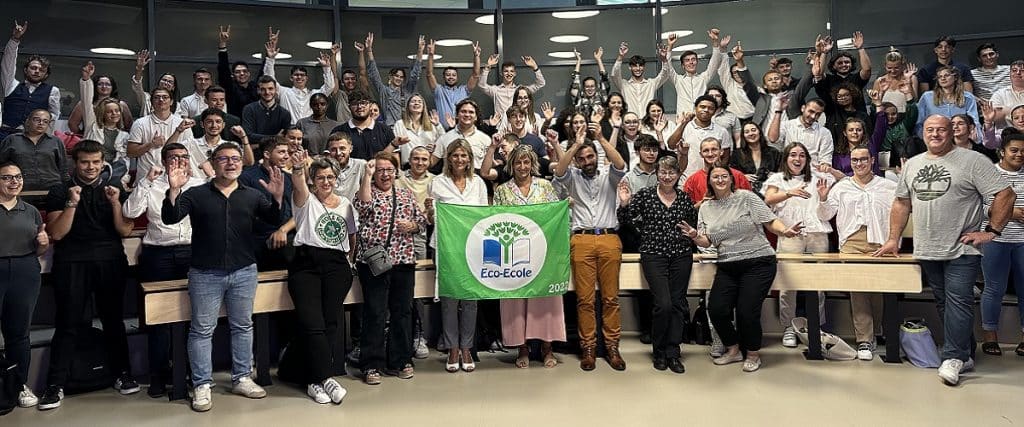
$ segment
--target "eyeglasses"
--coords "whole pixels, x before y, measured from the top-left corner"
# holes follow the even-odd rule
[[[170,98],[170,96],[166,95],[157,95],[150,97],[154,100],[169,100]]]
[[[31,123],[38,124],[49,124],[53,121],[49,119],[37,118],[32,118],[29,120]]]
[[[351,150],[349,148],[345,147],[334,147],[336,148],[331,148],[327,150],[324,150],[330,153],[343,153],[348,152]]]
[[[383,168],[381,169],[376,169],[376,171],[375,172],[381,175],[391,175],[395,173],[395,169],[393,168]]]
[[[318,176],[314,178],[314,181],[318,181],[325,182],[333,181],[337,179],[337,177],[333,175],[326,175],[322,176]]]
[[[354,107],[363,108],[367,107],[370,105],[370,101],[364,100],[360,101],[358,101],[350,102],[350,107]]]
[[[657,176],[659,176],[670,177],[679,175],[680,174],[676,171],[672,170],[662,170],[657,172]]]
[[[187,154],[183,154],[179,155],[168,155],[165,160],[180,160],[185,161],[190,160],[190,156]]]
[[[234,163],[240,163],[243,159],[239,156],[219,156],[214,158],[215,161],[221,164]]]
[[[7,182],[22,182],[24,181],[24,177],[21,173],[16,175],[0,175],[0,181]]]
[[[869,163],[871,159],[870,157],[859,157],[855,158],[850,158],[851,164],[864,163]]]

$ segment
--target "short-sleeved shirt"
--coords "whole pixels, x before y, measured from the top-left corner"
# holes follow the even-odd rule
[[[642,189],[648,187],[653,186],[657,184],[657,176],[656,169],[653,169],[649,172],[645,172],[639,167],[631,167],[624,177],[631,194],[635,194]]]
[[[822,202],[817,191],[816,186],[819,180],[824,180],[831,187],[835,180],[831,174],[824,174],[813,171],[810,182],[804,181],[802,175],[786,178],[784,173],[778,172],[769,176],[762,188],[762,193],[766,192],[769,187],[775,187],[778,191],[785,192],[804,186],[804,190],[811,195],[806,199],[799,197],[791,197],[774,205],[774,211],[787,227],[799,222],[803,224],[805,233],[828,233],[833,230],[829,222],[831,218],[820,209]]]
[[[707,169],[700,169],[692,175],[687,178],[683,185],[683,190],[696,202],[703,200],[706,196],[708,191],[707,184]],[[736,188],[738,189],[753,190],[752,185],[746,177],[740,170],[733,168],[729,168],[731,174]]]
[[[372,120],[368,127],[360,129],[351,121],[340,125],[332,130],[331,133],[342,132],[349,134],[352,141],[352,147],[351,158],[367,160],[371,159],[377,153],[387,148],[387,145],[393,142],[395,138],[392,128]]]
[[[919,83],[928,84],[931,89],[934,89],[935,85],[935,75],[938,69],[939,68],[945,66],[936,61],[935,61],[918,70],[918,77]],[[955,61],[949,63],[958,70],[963,82],[973,82],[974,78],[969,66],[963,63]]]
[[[490,144],[491,140],[489,136],[481,130],[475,127],[468,133],[463,133],[456,127],[442,135],[436,142],[433,156],[443,160],[445,157],[445,152],[449,144],[459,139],[465,139],[470,145],[473,157],[473,168],[480,169],[483,159]]]
[[[784,146],[792,142],[798,142],[804,145],[808,152],[808,156],[813,167],[819,164],[826,164],[831,165],[834,148],[834,144],[831,132],[828,129],[817,122],[808,127],[803,125],[800,117],[782,122],[780,131],[779,144]]]
[[[35,254],[37,247],[36,237],[39,232],[39,226],[43,224],[41,216],[37,209],[19,198],[13,208],[8,210],[5,206],[0,205],[0,233],[4,238],[0,240],[0,257],[18,257]]]
[[[959,242],[962,233],[980,231],[985,216],[982,209],[983,199],[1009,187],[1009,183],[986,157],[971,150],[954,147],[951,151],[940,157],[933,158],[926,152],[913,157],[907,161],[896,190],[896,197],[911,200],[914,225],[914,258],[928,260],[950,260],[965,255],[981,255],[976,247]]]
[[[993,123],[998,128],[1003,128],[1010,125],[1010,114],[1013,109],[1024,104],[1024,91],[1017,91],[1011,85],[997,90],[991,95],[992,107],[1001,108],[1006,115],[1006,123]]]
[[[619,170],[612,167],[598,167],[597,172],[594,177],[585,177],[581,169],[571,165],[562,176],[555,176],[555,180],[564,186],[574,201],[571,210],[571,226],[573,230],[600,228],[614,229],[618,227],[616,208],[618,200],[616,187],[625,174],[625,170]]]
[[[981,67],[972,69],[971,73],[974,80],[974,93],[979,98],[988,100],[994,93],[1000,89],[1011,85],[1010,74],[1010,66],[1004,65],[997,65],[995,69],[991,70]]]
[[[996,166],[1000,174],[1006,178],[1017,195],[1017,199],[1015,201],[1014,208],[1020,209],[1024,209],[1024,170],[1012,171],[1005,170],[998,163]],[[1009,243],[1020,243],[1024,242],[1024,224],[1019,221],[1009,221],[1005,226],[1001,232],[1001,236],[996,237],[994,241]],[[990,208],[993,201],[993,197],[989,197],[984,200],[986,213]],[[985,220],[982,227],[986,227],[989,221]]]
[[[294,218],[296,222],[296,234],[294,240],[294,246],[309,246],[346,252],[350,251],[349,242],[349,235],[356,233],[357,227],[353,209],[350,200],[341,196],[339,206],[332,208],[327,208],[315,195],[309,194],[304,206],[294,206]]]
[[[162,120],[151,114],[134,121],[128,139],[128,144],[145,144],[151,142],[154,136],[160,135],[168,139],[182,121],[182,117],[177,115],[171,114],[166,120]],[[160,156],[161,148],[152,148],[138,158],[137,169],[137,176],[145,177],[152,166],[161,164],[161,160]]]
[[[691,120],[685,127],[682,134],[682,141],[689,145],[687,166],[683,175],[690,176],[699,170],[703,168],[704,164],[700,155],[700,143],[711,136],[721,141],[721,149],[729,149],[733,146],[732,135],[731,131],[712,120],[709,126],[705,127],[700,127],[695,120]]]
[[[718,262],[728,262],[770,256],[775,254],[764,234],[763,224],[773,221],[776,217],[762,200],[752,192],[745,190],[737,190],[727,198],[705,201],[700,207],[697,220],[699,233],[707,235],[713,246],[718,247]]]
[[[448,86],[444,84],[438,84],[434,91],[435,107],[439,117],[443,119],[448,115],[452,117],[456,117],[455,105],[462,100],[470,97],[467,85]],[[451,129],[446,126],[446,130]]]
[[[115,226],[113,209],[105,194],[105,186],[112,186],[120,189],[120,202],[124,202],[129,194],[121,188],[120,182],[116,180],[107,182],[101,177],[95,185],[83,185],[75,179],[52,187],[48,193],[46,205],[51,212],[63,211],[68,200],[68,189],[76,185],[81,187],[80,199],[74,213],[73,221],[69,232],[61,239],[56,242],[54,249],[54,262],[110,261],[125,260],[122,238]]]
[[[339,171],[334,192],[338,195],[349,199],[354,200],[363,180],[366,170],[366,160],[355,158],[350,158],[346,166]]]

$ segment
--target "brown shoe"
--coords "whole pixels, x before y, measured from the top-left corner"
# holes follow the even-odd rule
[[[624,360],[621,356],[619,350],[618,345],[607,345],[607,353],[605,357],[610,366],[614,369],[618,371],[622,371],[626,369],[626,364]]]
[[[595,351],[593,347],[584,347],[582,350],[580,365],[580,368],[585,371],[591,371],[595,369],[596,361],[595,355]]]

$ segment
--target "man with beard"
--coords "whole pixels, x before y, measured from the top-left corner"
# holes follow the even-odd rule
[[[228,45],[230,38],[231,25],[219,27],[218,60],[218,84],[227,91],[227,112],[236,116],[241,116],[244,107],[260,99],[256,82],[252,77],[247,63],[243,61],[237,61],[229,66]],[[276,35],[268,29],[270,40],[276,40]],[[255,79],[259,79],[262,75],[263,65]]]
[[[830,95],[834,88],[838,87],[844,83],[849,83],[855,86],[863,92],[865,87],[871,76],[871,60],[864,46],[864,36],[859,30],[853,34],[852,41],[853,45],[858,51],[860,70],[856,68],[853,57],[849,53],[843,52],[833,57],[828,64],[828,69],[831,73],[826,74],[820,66],[815,68],[815,90],[826,103],[826,113],[830,113],[841,108]],[[863,97],[853,99],[854,108],[858,111],[866,111],[866,105]],[[826,55],[833,47],[831,40],[827,39],[823,46],[824,50],[819,52]]]
[[[122,203],[128,196],[117,180],[110,180],[111,169],[104,165],[102,143],[85,139],[70,152],[75,167],[70,180],[51,187],[47,199],[47,231],[55,242],[52,270],[56,308],[55,331],[51,346],[46,389],[38,404],[40,411],[60,407],[64,395],[63,388],[69,379],[77,342],[85,337],[78,335],[92,324],[85,316],[90,294],[94,295],[96,310],[102,324],[108,371],[118,376],[113,385],[122,395],[136,393],[141,389],[131,375],[123,312],[127,265],[122,238],[128,236],[133,227],[133,221],[122,216]]]
[[[152,106],[151,113],[134,121],[127,140],[126,151],[128,157],[138,159],[137,168],[137,176],[143,177],[147,176],[150,168],[160,163],[160,151],[165,143],[176,142],[182,133],[193,126],[192,119],[185,118],[172,114],[171,107],[173,102],[172,93],[164,87],[159,86],[150,91],[150,99]]]
[[[621,42],[616,60],[611,71],[610,77],[613,90],[623,93],[628,111],[640,115],[645,114],[644,108],[650,100],[654,98],[657,90],[671,78],[668,61],[669,51],[663,46],[657,46],[658,56],[661,62],[661,71],[654,79],[644,78],[644,74],[646,66],[646,61],[641,55],[633,55],[629,60],[630,77],[625,81],[621,74],[622,62],[629,50],[627,42]]]
[[[694,104],[694,100],[705,93],[709,82],[720,65],[726,49],[731,39],[728,35],[720,39],[720,29],[712,28],[707,33],[709,38],[712,51],[711,57],[704,72],[698,74],[697,69],[699,60],[696,52],[689,50],[683,53],[680,59],[683,74],[677,74],[674,68],[668,63],[669,74],[676,90],[676,110],[677,114],[693,111],[690,106]],[[669,53],[678,39],[677,34],[671,33],[667,40]]]
[[[614,370],[625,370],[626,364],[619,351],[621,324],[618,295],[622,245],[617,233],[619,224],[616,214],[617,186],[626,173],[626,163],[612,144],[604,138],[597,123],[592,123],[587,127],[592,138],[596,138],[602,146],[609,164],[607,168],[598,168],[597,151],[593,142],[588,141],[572,144],[567,152],[558,154],[559,160],[553,171],[555,179],[564,186],[573,202],[571,210],[571,262],[577,297],[578,325],[582,351],[580,367],[586,372],[595,369],[597,342],[595,304],[596,291],[599,287],[602,301],[602,328],[606,351],[605,358]],[[561,151],[559,144],[554,144],[555,150]],[[569,166],[574,160],[576,166]]]
[[[0,126],[0,141],[16,131],[26,120],[33,110],[42,109],[50,112],[54,121],[60,117],[60,92],[58,88],[45,81],[49,77],[50,63],[46,58],[35,55],[30,56],[26,62],[23,71],[23,82],[18,82],[15,78],[15,72],[20,41],[27,30],[28,22],[19,25],[16,20],[11,38],[5,48],[2,61],[0,65],[0,86],[3,90],[4,99],[3,103],[2,122]]]
[[[282,106],[277,97],[278,86],[276,81],[273,77],[265,75],[259,78],[259,100],[246,105],[242,114],[242,126],[248,135],[256,141],[262,142],[265,138],[276,136],[292,126],[292,118],[290,112]]]
[[[918,70],[919,89],[918,93],[922,94],[932,88],[936,83],[936,74],[938,69],[944,66],[953,66],[959,71],[964,90],[973,94],[974,89],[973,86],[974,78],[968,65],[954,60],[952,56],[955,51],[957,41],[952,36],[941,36],[935,40],[933,51],[937,60]]]
[[[209,107],[206,101],[205,93],[211,87],[212,81],[212,75],[210,71],[204,67],[195,70],[193,74],[194,89],[194,93],[181,99],[177,104],[175,114],[181,116],[192,117],[200,114]]]
[[[206,90],[204,97],[207,108],[215,108],[225,113],[223,117],[224,125],[224,129],[232,129],[236,126],[241,126],[241,118],[227,112],[226,107],[226,93],[225,89],[219,86],[212,86]],[[196,122],[192,129],[193,137],[198,138],[202,137],[204,133],[203,123],[201,115],[205,108],[192,118]],[[225,140],[241,144],[242,141],[231,133],[221,135]]]
[[[774,120],[766,136],[769,142],[780,149],[791,142],[801,142],[806,148],[811,167],[821,172],[826,172],[831,168],[834,145],[831,133],[826,127],[821,125],[818,120],[825,107],[825,103],[820,99],[814,98],[807,101],[800,109],[801,113],[799,117],[783,122],[779,120]],[[780,109],[776,109],[772,114],[781,115]]]
[[[369,160],[379,152],[392,152],[403,144],[409,141],[408,137],[396,137],[391,126],[382,125],[372,118],[370,114],[371,99],[368,93],[358,89],[349,93],[349,107],[353,117],[349,121],[334,128],[331,133],[343,132],[349,134],[351,141],[351,157],[364,160]]]
[[[474,60],[471,74],[465,85],[458,85],[458,72],[456,68],[450,66],[445,68],[442,73],[443,79],[443,84],[439,85],[434,74],[434,55],[436,50],[435,41],[431,39],[427,46],[427,82],[434,95],[436,112],[447,132],[450,128],[447,123],[446,117],[453,117],[457,114],[455,107],[456,103],[469,97],[479,81],[480,58],[481,52],[478,41],[473,43]]]
[[[718,107],[717,99],[709,95],[701,95],[694,103],[694,112],[691,120],[677,127],[676,131],[669,137],[667,145],[675,148],[678,142],[683,145],[676,150],[680,153],[686,153],[686,157],[679,159],[680,166],[684,171],[683,177],[689,177],[702,168],[699,148],[702,142],[709,138],[713,138],[718,141],[722,150],[722,158],[729,158],[730,152],[733,145],[732,134],[730,130],[714,121],[714,114]],[[701,199],[694,199],[695,204]],[[691,116],[687,115],[684,120]]]
[[[202,413],[212,408],[212,339],[222,303],[225,305],[231,336],[232,370],[232,392],[250,398],[263,398],[267,393],[251,379],[252,345],[252,313],[257,284],[254,243],[250,236],[254,233],[255,218],[270,222],[280,221],[280,207],[284,199],[285,183],[282,171],[276,167],[269,168],[269,179],[258,182],[273,198],[268,198],[261,192],[238,182],[242,169],[242,151],[235,143],[224,143],[212,152],[215,176],[209,183],[182,191],[189,179],[189,167],[177,164],[168,171],[169,189],[163,202],[161,215],[165,224],[175,224],[188,216],[194,232],[188,290],[191,303],[191,321],[188,343],[189,362],[191,366],[193,390],[191,408]]]

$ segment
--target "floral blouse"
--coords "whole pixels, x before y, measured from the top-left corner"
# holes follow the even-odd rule
[[[353,204],[359,215],[359,227],[357,238],[356,259],[362,262],[365,249],[375,245],[383,245],[387,240],[392,211],[392,192],[380,190],[372,186],[371,193],[371,201],[365,202],[357,199]],[[418,208],[416,200],[412,192],[407,189],[392,187],[396,193],[398,210],[395,216],[396,225],[392,232],[390,248],[389,253],[394,264],[416,264],[413,247],[413,237],[416,233],[402,233],[398,231],[397,222],[404,220],[415,222],[422,230],[427,226],[426,218],[423,212]]]
[[[494,193],[494,205],[523,205],[544,203],[558,201],[559,199],[557,192],[549,181],[541,178],[533,177],[528,196],[524,196],[514,180],[510,180],[495,188]]]
[[[620,223],[626,223],[634,225],[640,234],[640,242],[639,252],[643,254],[668,255],[681,255],[690,253],[693,243],[691,239],[683,234],[676,225],[685,220],[690,225],[696,224],[698,212],[689,196],[684,192],[676,188],[676,198],[671,206],[666,206],[659,197],[657,191],[657,185],[641,189],[633,195],[628,205],[618,207],[618,215]]]

